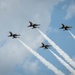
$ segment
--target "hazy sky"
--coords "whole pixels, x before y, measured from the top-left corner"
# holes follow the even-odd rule
[[[22,34],[21,35],[20,39],[25,43],[30,46],[30,47],[36,51],[42,56],[63,72],[66,74],[64,75],[72,75],[51,53],[47,50],[40,49],[39,47],[41,46],[41,42],[44,42],[48,44],[48,43],[43,37],[36,29],[32,30],[31,28],[27,28],[28,24],[29,26],[29,21],[31,21],[34,23],[40,24],[40,30],[43,32],[50,38],[61,48],[74,60],[75,60],[75,41],[68,31],[64,31],[59,29],[61,27],[61,23],[63,23],[66,25],[72,26],[73,27],[71,30],[72,33],[75,34],[75,1],[73,0],[0,0],[0,75],[55,75],[55,73],[54,73],[46,67],[32,54],[16,39],[14,39],[8,38],[9,32],[10,31],[12,31],[14,33]],[[52,46],[51,50],[52,50],[57,54],[60,56]]]

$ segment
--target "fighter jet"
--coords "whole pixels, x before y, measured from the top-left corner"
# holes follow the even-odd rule
[[[49,49],[48,48],[52,46],[53,45],[47,45],[43,43],[40,43],[43,45],[39,48]]]
[[[10,35],[7,37],[12,37],[13,39],[16,38],[20,38],[17,36],[21,36],[18,34],[13,34],[13,33],[9,31]]]
[[[36,28],[40,28],[36,26],[39,26],[41,24],[35,24],[30,21],[29,20],[30,25],[27,27],[32,27],[32,29]]]
[[[65,26],[63,23],[61,28],[58,29],[70,30],[72,30],[68,28],[73,28],[69,26]]]

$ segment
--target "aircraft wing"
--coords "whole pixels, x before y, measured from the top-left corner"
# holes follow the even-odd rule
[[[64,26],[63,22],[62,25],[63,26]]]
[[[9,31],[10,35],[12,32]]]
[[[44,43],[41,44],[44,46]]]
[[[12,36],[12,32],[9,31],[9,32]]]
[[[30,25],[32,25],[32,23],[33,22],[29,21]]]

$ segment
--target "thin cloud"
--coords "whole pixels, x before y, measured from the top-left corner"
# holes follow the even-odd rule
[[[40,63],[36,60],[34,61],[26,60],[24,64],[21,66],[23,66],[23,70],[27,72],[28,73],[37,74],[38,70],[40,69],[39,64]]]
[[[67,9],[66,12],[67,13],[65,17],[66,20],[72,18],[74,15],[75,17],[75,2],[74,2],[70,4]]]

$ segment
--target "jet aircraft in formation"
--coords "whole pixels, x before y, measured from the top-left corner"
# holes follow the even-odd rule
[[[70,30],[72,29],[69,29],[73,27],[69,26],[65,26],[63,23],[61,28],[58,29]]]
[[[9,31],[10,35],[7,37],[18,38],[20,37],[17,37],[21,35],[17,34],[13,34],[13,33]]]
[[[39,48],[49,49],[49,47],[53,46],[51,45],[47,45],[43,43],[40,43],[43,45]]]
[[[32,29],[36,28],[40,28],[37,26],[40,26],[40,24],[36,24],[31,22],[32,21],[29,21],[30,25],[27,27],[32,27]],[[18,38],[20,38],[17,36],[21,36],[19,34],[15,34],[9,31],[10,35],[7,37]],[[52,46],[53,45],[47,45],[43,43],[40,43],[43,45],[39,48],[49,49],[48,48]],[[63,23],[61,28],[58,29],[71,30],[68,28],[73,28],[70,26],[65,26]]]
[[[40,28],[37,26],[40,26],[40,24],[35,24],[30,21],[29,20],[30,25],[27,27],[32,27],[32,29],[36,28]]]

